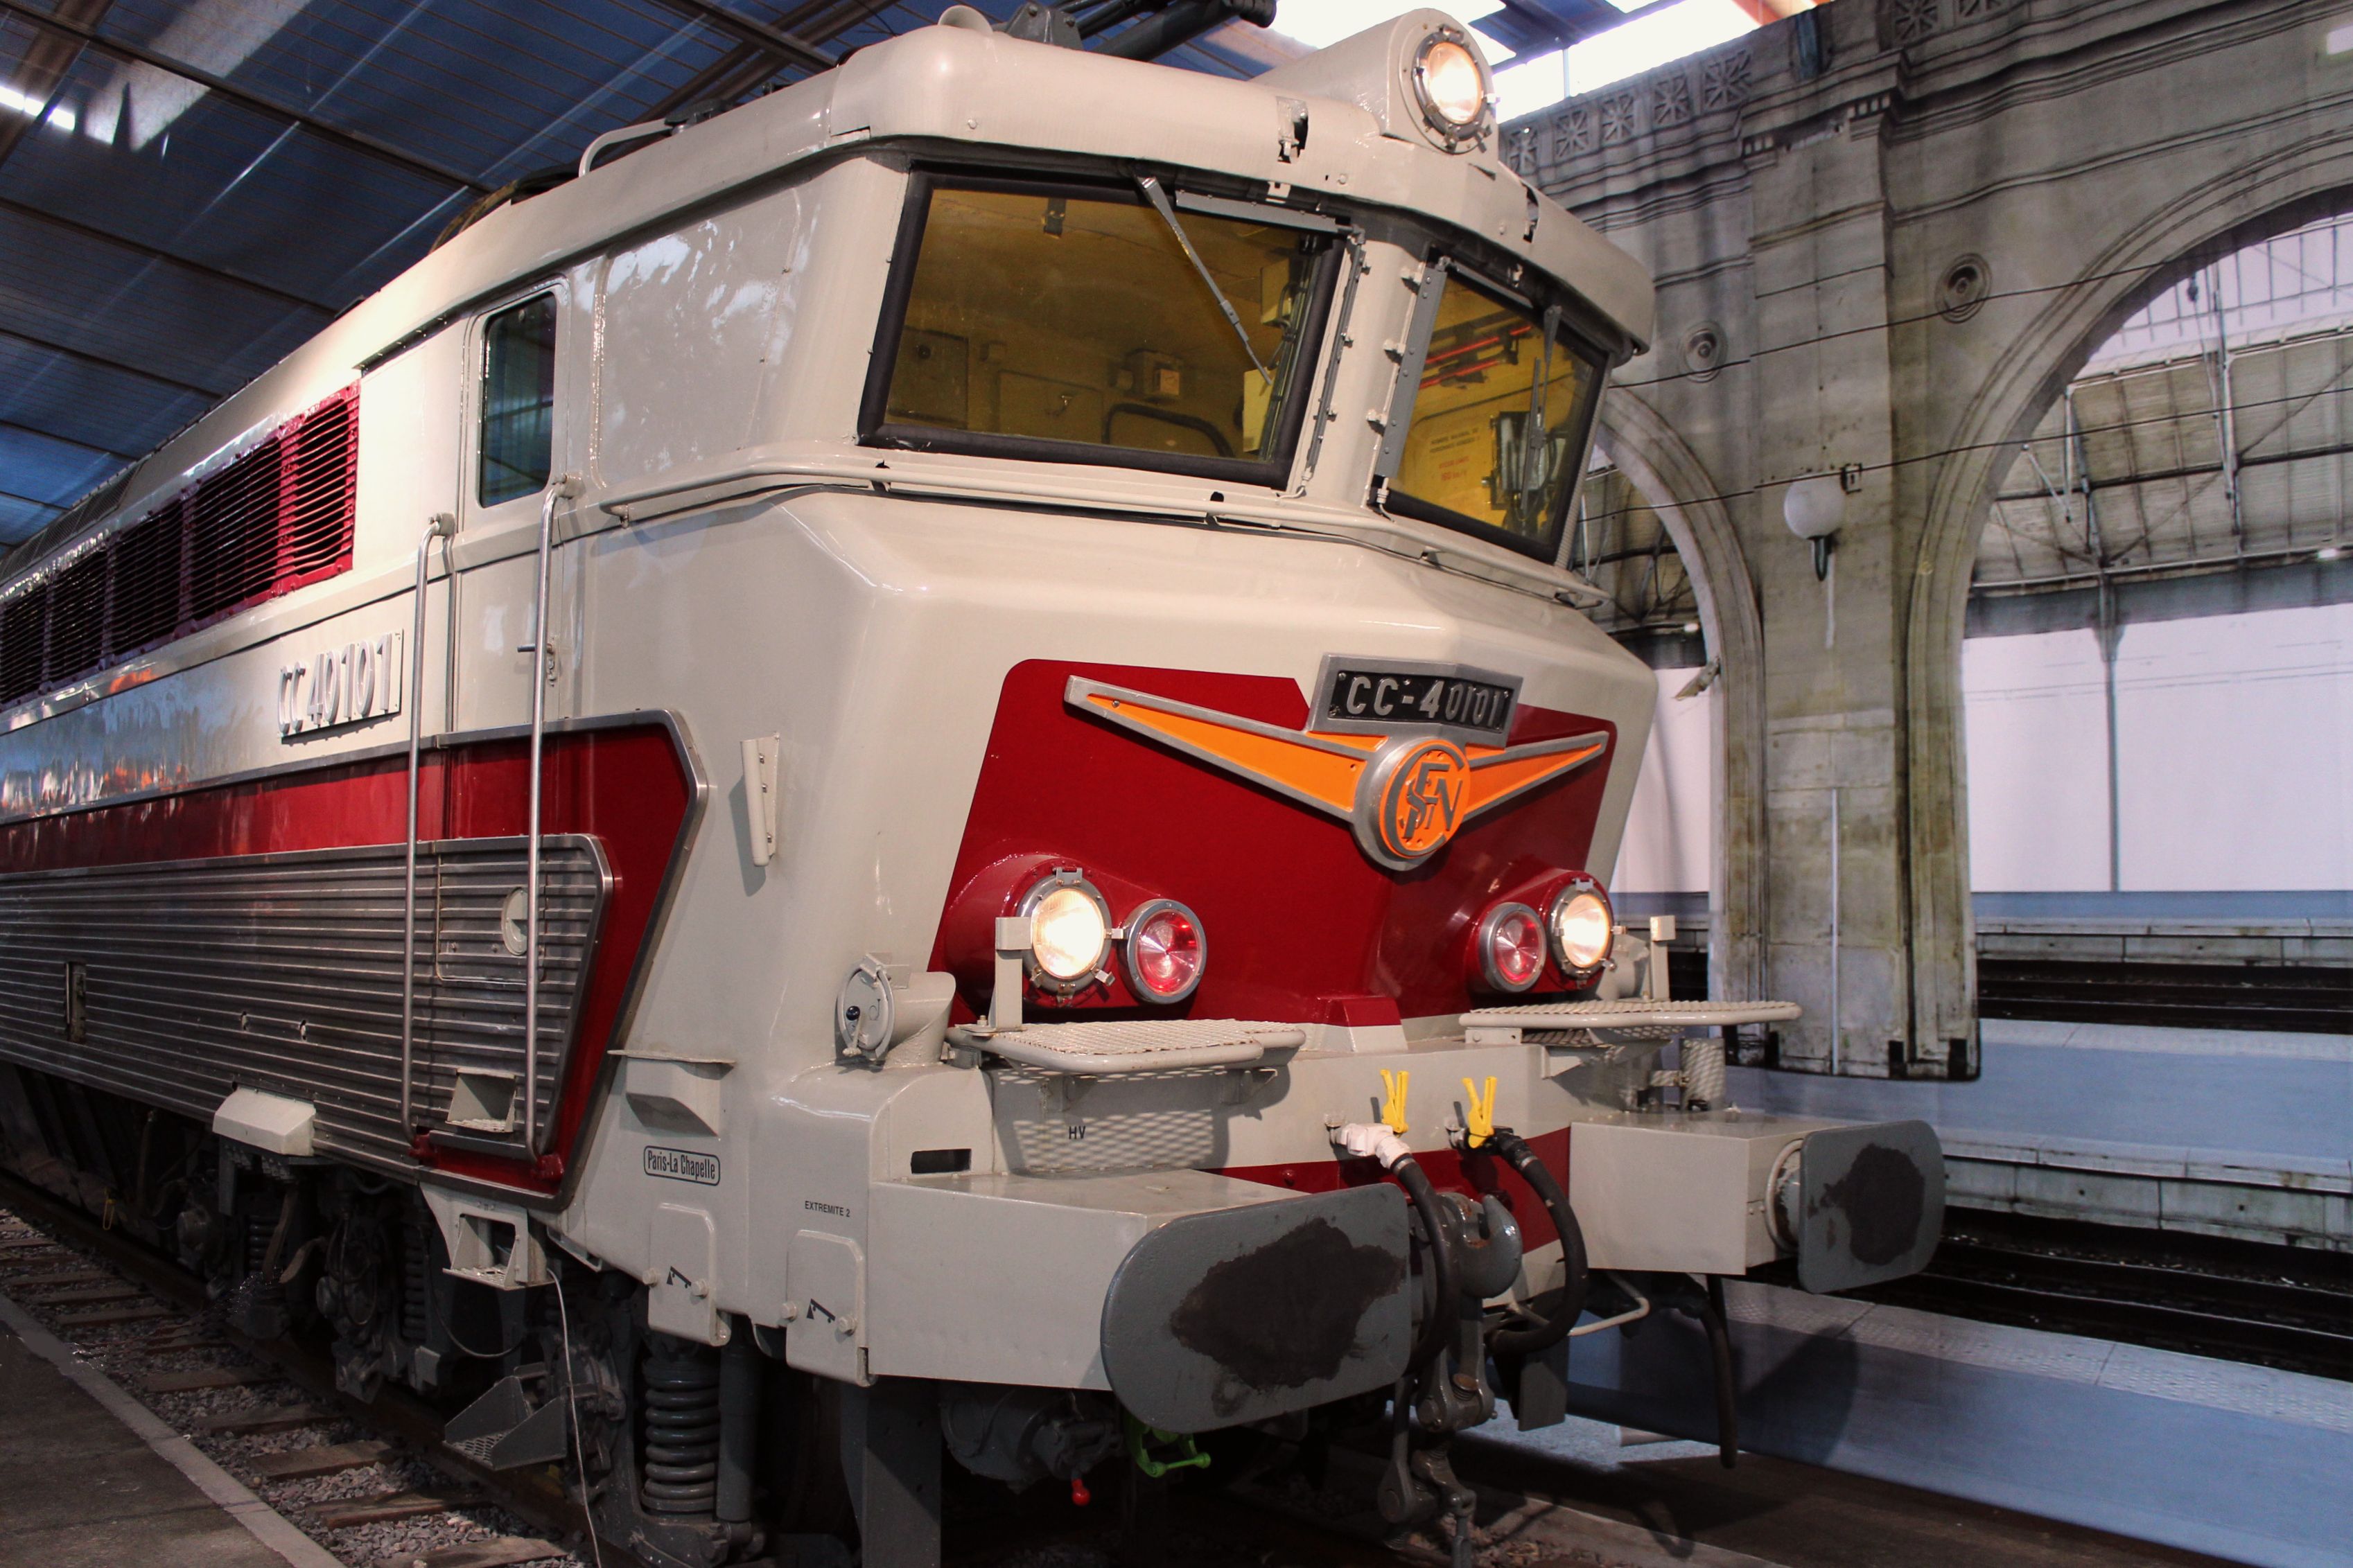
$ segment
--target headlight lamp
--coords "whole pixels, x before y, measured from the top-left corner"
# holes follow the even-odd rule
[[[1517,994],[1534,987],[1542,973],[1546,954],[1544,927],[1535,910],[1520,902],[1504,902],[1489,910],[1478,927],[1474,942],[1482,977],[1490,989]]]
[[[1595,970],[1608,958],[1611,946],[1614,920],[1607,897],[1590,883],[1572,882],[1554,899],[1547,920],[1556,959],[1564,971],[1578,974]]]
[[[1110,921],[1103,896],[1077,870],[1061,868],[1032,886],[1018,903],[1018,911],[1031,920],[1031,949],[1028,963],[1031,979],[1042,989],[1067,995],[1082,988],[1102,971],[1110,948]]]
[[[1172,900],[1155,898],[1131,913],[1124,925],[1124,959],[1128,984],[1139,999],[1161,1005],[1173,1005],[1187,998],[1198,984],[1206,967],[1206,936],[1200,919],[1189,907]]]
[[[1436,32],[1425,41],[1413,67],[1412,79],[1424,117],[1435,131],[1451,142],[1463,136],[1479,125],[1487,109],[1486,72],[1465,42],[1445,32]]]

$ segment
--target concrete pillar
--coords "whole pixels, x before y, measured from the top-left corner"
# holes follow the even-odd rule
[[[1746,512],[1742,541],[1764,602],[1767,881],[1766,956],[1768,990],[1804,1005],[1806,1016],[1783,1035],[1785,1062],[1883,1072],[1891,1042],[1907,1038],[1909,1005],[1902,855],[1901,605],[1889,465],[1894,452],[1880,116],[1867,111],[1846,118],[1834,133],[1748,157],[1755,317],[1752,376],[1756,488]],[[1826,582],[1815,580],[1811,548],[1787,529],[1782,501],[1792,480],[1853,470]]]

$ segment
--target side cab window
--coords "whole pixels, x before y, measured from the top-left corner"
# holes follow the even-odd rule
[[[482,511],[543,492],[554,468],[558,330],[562,300],[552,288],[501,308],[481,319],[476,347],[477,373],[472,503]]]

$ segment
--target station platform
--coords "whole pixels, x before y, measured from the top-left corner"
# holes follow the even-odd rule
[[[121,1568],[143,1563],[179,1568],[337,1568],[336,1560],[103,1376],[74,1361],[72,1352],[14,1305],[0,1299],[0,1568]]]
[[[1903,1485],[2178,1550],[2276,1568],[2343,1568],[2353,1527],[2353,1384],[2093,1339],[1990,1324],[1764,1285],[1735,1283],[1727,1289],[1744,1450]],[[1607,1333],[1577,1340],[1569,1363],[1570,1407],[1591,1418],[1688,1437],[1712,1437],[1715,1419],[1705,1346],[1696,1327],[1672,1316],[1628,1335]],[[1536,1458],[1591,1465],[1573,1428],[1499,1429],[1496,1441]],[[1785,1546],[1761,1555],[1795,1565]]]
[[[1742,1283],[1727,1293],[1740,1378],[1743,1445],[1757,1451],[2184,1550],[2283,1568],[2342,1568],[2353,1532],[2353,1383],[2069,1335]],[[1891,1081],[1733,1068],[1730,1100],[1748,1109],[1857,1121],[1919,1118],[1935,1125],[1947,1148],[1950,1202],[1958,1207],[2353,1251],[2353,1041],[2341,1037],[1989,1019],[1982,1024],[1982,1075],[1976,1082]],[[1572,1360],[1573,1409],[1647,1430],[1704,1436],[1714,1431],[1704,1352],[1689,1324],[1669,1320],[1627,1340],[1610,1333],[1579,1341]],[[1540,1453],[1566,1440],[1540,1430],[1510,1440]]]
[[[1971,1082],[1887,1080],[1732,1068],[1732,1101],[1754,1110],[1852,1120],[1922,1119],[1935,1126],[1946,1146],[1950,1200],[1957,1205],[2353,1252],[2353,1156],[2345,1130],[2353,1124],[2353,1039],[2344,1036],[1989,1019],[1980,1025],[1981,1076]]]

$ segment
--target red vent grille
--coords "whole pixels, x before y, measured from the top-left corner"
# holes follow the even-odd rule
[[[350,568],[355,510],[357,384],[283,425],[269,439],[73,562],[0,602],[0,702],[9,702],[71,680],[248,607]]]

